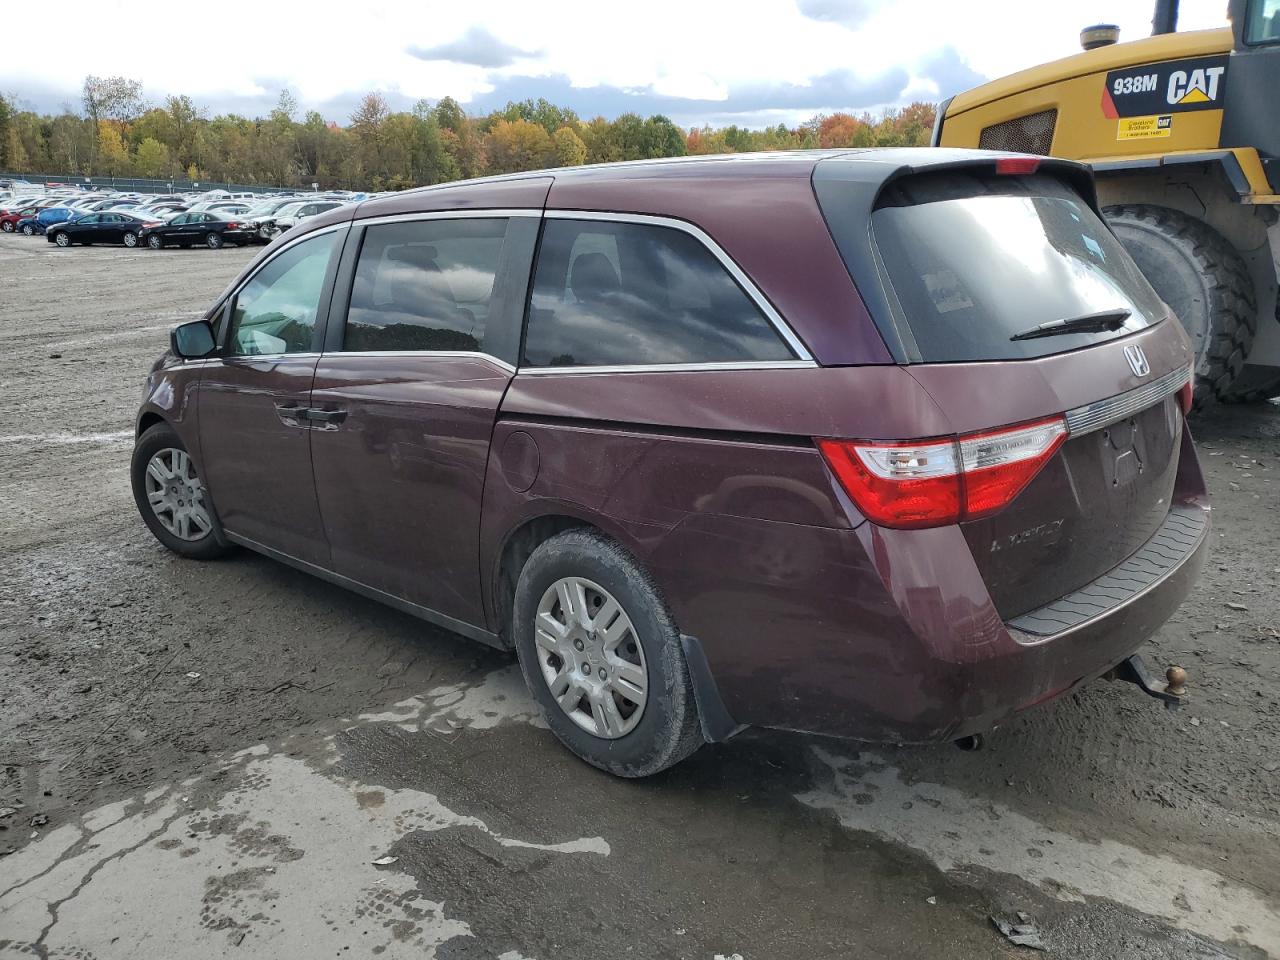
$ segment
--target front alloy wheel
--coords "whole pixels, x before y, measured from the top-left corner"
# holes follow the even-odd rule
[[[189,455],[183,450],[163,447],[152,456],[146,467],[145,484],[147,500],[158,522],[172,535],[183,541],[192,542],[200,540],[212,532],[212,523],[205,506],[203,484],[196,474]]]
[[[64,232],[59,232],[55,237],[55,242],[58,247],[68,247],[72,244],[69,235]]]
[[[15,231],[15,224],[11,221],[4,221],[2,225],[1,225],[4,232],[9,232],[11,233]]]
[[[152,234],[147,239],[147,243],[150,248],[154,250],[159,250],[164,245],[161,239],[158,235]]]
[[[647,667],[631,619],[613,596],[596,583],[580,577],[564,577],[546,588],[537,610],[535,633],[540,671],[554,700],[570,719],[589,734],[606,739],[616,739],[632,731],[642,718],[647,696]]]
[[[23,235],[29,237],[35,235],[35,228],[29,224],[23,226],[22,231]]]

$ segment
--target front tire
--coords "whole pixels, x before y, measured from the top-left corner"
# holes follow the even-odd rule
[[[220,249],[223,245],[223,237],[219,234],[215,232],[211,232],[206,235],[205,242],[208,248],[213,249]]]
[[[163,246],[163,240],[157,235],[153,234],[147,237],[147,244],[150,249],[157,250],[161,249]]]
[[[9,221],[6,221],[2,224],[0,224],[0,228],[5,232],[11,233],[15,231],[15,224]]]
[[[71,246],[71,238],[64,232],[59,232],[54,236],[54,241],[57,246],[65,248]]]
[[[21,231],[23,235],[29,237],[34,236],[36,231],[34,227],[28,224],[23,226]]]
[[[1107,207],[1103,210],[1114,231],[1161,298],[1172,308],[1194,343],[1196,361],[1194,400],[1196,408],[1211,400],[1228,399],[1233,382],[1240,376],[1256,331],[1257,311],[1253,285],[1244,261],[1228,241],[1206,223],[1179,211],[1143,203]]]
[[[619,777],[647,777],[680,762],[702,744],[697,708],[676,624],[652,579],[623,547],[594,530],[570,530],[548,539],[533,552],[521,572],[514,597],[512,632],[524,677],[554,734],[569,750],[588,763]]]
[[[211,500],[181,439],[168,423],[157,423],[143,432],[136,442],[131,462],[131,481],[135,501],[144,522],[159,542],[173,552],[188,558],[206,560],[219,558],[230,551],[230,547],[220,541],[218,524]]]

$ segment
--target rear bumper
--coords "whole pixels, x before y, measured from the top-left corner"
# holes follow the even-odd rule
[[[998,613],[959,527],[893,531],[865,522],[852,531],[706,515],[679,525],[650,559],[683,631],[699,638],[719,698],[732,722],[884,742],[941,742],[991,729],[1023,710],[1071,691],[1132,655],[1176,610],[1200,573],[1208,550],[1209,508],[1199,465],[1189,434],[1184,430],[1174,494],[1174,511],[1198,519],[1195,536],[1181,545],[1184,552],[1134,590],[1054,632],[1031,633],[1025,616],[1007,624]]]

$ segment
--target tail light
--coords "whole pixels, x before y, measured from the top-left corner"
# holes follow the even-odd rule
[[[239,228],[239,224],[235,221],[227,222],[225,229],[233,230]]]
[[[1055,417],[1013,427],[968,434],[945,440],[895,442],[867,442],[827,439],[816,440],[821,453],[840,483],[866,517],[880,525],[899,528],[918,528],[940,526],[989,515],[1005,507],[1023,490],[1066,439],[1067,429],[1063,418]]]
[[[1184,415],[1188,415],[1191,411],[1194,398],[1194,369],[1190,373],[1188,381],[1178,390],[1178,398],[1180,406]]]

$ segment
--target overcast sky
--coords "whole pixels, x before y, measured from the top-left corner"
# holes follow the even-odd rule
[[[920,99],[938,100],[982,81],[1078,51],[1078,29],[1096,22],[1117,22],[1125,40],[1149,34],[1153,0],[651,0],[622,4],[605,0],[372,0],[287,4],[263,0],[219,0],[215,3],[142,4],[137,0],[61,0],[53,13],[33,3],[14,3],[0,20],[0,89],[28,108],[49,112],[79,108],[79,88],[85,73],[140,78],[152,102],[172,93],[186,93],[208,111],[263,115],[274,105],[281,87],[288,87],[303,106],[344,124],[363,93],[376,88],[397,108],[451,94],[471,112],[482,113],[516,99],[543,96],[584,116],[665,113],[682,126],[795,124],[819,112],[875,110]],[[1226,0],[1182,0],[1181,27],[1190,30],[1225,25]]]

